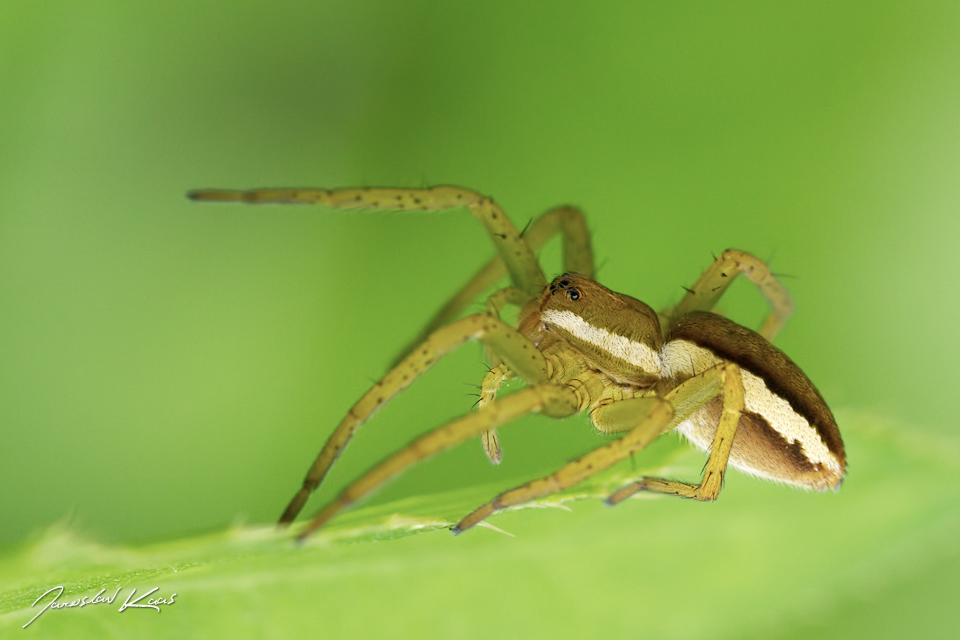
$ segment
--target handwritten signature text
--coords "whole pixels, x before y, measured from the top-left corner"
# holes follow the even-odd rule
[[[63,595],[64,586],[57,586],[47,590],[30,607],[34,607],[50,594],[56,592],[50,601],[28,622],[22,627],[25,628],[34,622],[38,617],[49,609],[55,610],[84,607],[90,605],[105,604],[113,604],[123,587],[118,587],[111,597],[104,597],[106,589],[102,589],[93,597],[86,596],[69,602],[60,602],[59,598]],[[159,597],[149,598],[144,604],[140,601],[158,591],[160,587],[155,587],[149,591],[134,599],[138,589],[134,588],[117,611],[122,612],[128,609],[155,609],[159,614],[161,606],[174,604],[177,594],[174,593],[168,597]]]

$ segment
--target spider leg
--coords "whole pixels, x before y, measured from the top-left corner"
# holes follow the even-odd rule
[[[736,276],[742,274],[754,284],[766,299],[771,309],[759,331],[760,335],[771,341],[777,335],[793,312],[793,302],[787,290],[771,272],[766,263],[749,253],[731,249],[724,252],[700,277],[696,283],[673,309],[667,313],[668,327],[664,327],[664,336],[675,322],[692,311],[711,311]]]
[[[583,265],[592,271],[592,257],[589,239],[581,212],[570,207],[562,207],[551,211],[538,218],[525,235],[535,251],[560,228],[575,230],[582,226],[582,236],[571,231],[564,231],[564,243],[565,265]],[[482,385],[479,408],[494,399],[504,380],[511,376],[508,368],[503,367],[499,357],[487,349],[487,359],[496,365],[485,377]],[[507,304],[522,307],[534,298],[516,287],[507,287],[496,292],[487,298],[486,305],[487,313],[499,318],[502,310]],[[502,450],[495,429],[481,433],[481,443],[488,458],[493,465],[499,465],[502,460]],[[497,278],[503,274],[503,261],[497,256],[484,269],[499,265],[500,271]],[[445,323],[448,317],[442,311],[427,328],[432,329],[435,322]],[[473,280],[462,291],[472,290]],[[535,243],[531,243],[529,236],[532,232]],[[450,304],[460,299],[459,293]],[[567,223],[567,227],[561,227],[559,222]],[[544,224],[543,221],[549,221],[552,225]],[[459,306],[452,314],[459,312]]]
[[[640,481],[617,490],[607,500],[608,504],[613,505],[640,491],[649,491],[674,495],[704,501],[712,501],[716,499],[720,491],[737,427],[744,407],[744,394],[739,367],[731,362],[720,365],[724,369],[723,392],[723,408],[719,424],[700,484],[691,484],[658,478],[644,477]]]
[[[265,189],[244,191],[226,190],[200,190],[189,192],[188,197],[195,200],[224,202],[310,204],[321,204],[332,208],[428,211],[440,211],[466,207],[482,222],[498,251],[499,256],[510,275],[514,285],[532,295],[539,295],[546,283],[538,262],[532,250],[500,208],[491,198],[483,196],[474,191],[454,186],[439,186],[425,189],[401,188],[350,188],[330,190],[308,188],[296,189]]]
[[[280,519],[280,525],[292,522],[307,500],[310,494],[321,482],[358,427],[396,395],[411,384],[438,359],[470,339],[479,339],[503,356],[509,368],[526,381],[535,384],[545,382],[548,376],[546,360],[534,344],[512,327],[497,318],[484,314],[476,314],[462,319],[435,332],[411,354],[390,371],[355,404],[330,436],[304,480],[301,488],[291,501]]]
[[[561,233],[563,245],[563,267],[565,271],[574,272],[593,278],[595,271],[594,259],[590,241],[590,236],[582,210],[571,206],[562,206],[547,211],[532,222],[521,236],[534,255],[556,234]],[[494,257],[484,266],[434,315],[420,334],[401,354],[398,359],[404,357],[429,334],[455,317],[475,299],[501,279],[507,271],[502,254]],[[538,295],[538,290],[531,295]]]
[[[551,475],[528,483],[500,494],[490,502],[480,507],[461,520],[453,529],[453,533],[457,534],[478,524],[497,511],[568,488],[604,470],[640,450],[657,437],[670,422],[674,414],[672,405],[666,400],[653,396],[622,400],[593,410],[592,417],[595,423],[602,423],[601,430],[609,432],[630,430],[625,436],[609,444],[602,446],[567,464]]]
[[[514,287],[507,287],[496,292],[489,297],[486,302],[486,309],[487,313],[499,318],[502,310],[505,306],[510,305],[521,307],[535,298]]]
[[[562,490],[604,470],[639,451],[657,437],[675,428],[705,404],[722,392],[725,382],[725,367],[734,365],[720,364],[686,380],[668,393],[663,399],[653,396],[624,400],[595,408],[591,413],[591,419],[598,430],[607,433],[629,432],[623,438],[593,451],[561,468],[551,476],[531,482],[499,495],[492,501],[466,516],[453,530],[458,533],[477,524],[496,512],[508,507]]]
[[[553,417],[564,417],[577,412],[578,398],[571,388],[549,383],[528,387],[494,402],[483,410],[469,413],[416,439],[407,446],[383,460],[346,488],[333,500],[323,507],[297,538],[302,540],[329,521],[335,514],[373,491],[411,466],[436,454],[451,448],[466,440],[532,412],[540,412]]]
[[[577,273],[593,279],[595,274],[595,266],[589,231],[582,211],[577,207],[566,205],[549,210],[534,221],[522,235],[534,252],[538,251],[554,236],[559,232],[562,237],[562,250],[564,271]]]

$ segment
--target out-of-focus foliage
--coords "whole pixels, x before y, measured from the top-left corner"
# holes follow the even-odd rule
[[[37,591],[61,580],[79,588],[133,573],[183,591],[179,603],[153,618],[92,608],[46,614],[31,633],[62,636],[228,633],[227,620],[249,633],[288,637],[287,630],[464,636],[510,632],[655,637],[727,636],[936,636],[955,622],[943,595],[957,592],[955,545],[956,427],[950,391],[956,387],[960,221],[960,5],[954,2],[689,3],[343,2],[83,2],[10,0],[0,3],[0,527],[2,622],[16,628]],[[492,521],[517,539],[485,529],[454,539],[441,530],[384,542],[318,544],[298,550],[258,529],[278,517],[328,433],[435,309],[493,252],[474,219],[461,212],[424,215],[337,213],[311,208],[203,206],[183,198],[191,187],[417,185],[459,183],[495,197],[519,227],[550,206],[570,201],[586,209],[604,284],[662,309],[676,300],[716,253],[731,246],[770,257],[796,299],[797,312],[778,340],[838,412],[850,459],[850,477],[838,495],[809,495],[734,475],[714,506],[648,499],[605,511],[593,500],[575,502],[573,514],[548,508],[505,514]],[[473,442],[416,468],[334,525],[342,531],[381,527],[387,514],[448,522],[501,489],[546,472],[603,441],[581,416],[558,422],[532,416],[502,430],[505,462],[493,469]],[[339,461],[309,511],[382,456],[470,408],[469,387],[484,374],[481,350],[473,344],[449,356],[371,421]],[[733,319],[756,327],[764,305],[748,286],[735,286],[723,306]],[[667,440],[637,457],[637,469],[658,468],[676,447]],[[696,477],[703,457],[684,453],[681,476]],[[542,253],[550,276],[561,267],[555,245]]]

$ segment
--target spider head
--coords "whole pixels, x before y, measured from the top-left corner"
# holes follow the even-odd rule
[[[631,297],[617,293],[582,275],[566,273],[552,280],[540,298],[539,321],[546,331],[556,334],[591,360],[596,368],[605,371],[624,371],[627,375],[621,377],[642,380],[660,373],[659,350],[662,344],[659,321],[656,313],[647,305]]]
[[[661,342],[658,316],[647,304],[628,296],[614,292],[586,276],[568,272],[557,277],[549,284],[540,300],[540,314],[551,310],[559,312],[568,311],[582,318],[595,326],[609,330],[625,328],[633,337],[658,348]]]

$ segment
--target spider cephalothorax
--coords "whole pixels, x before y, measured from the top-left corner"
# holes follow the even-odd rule
[[[499,253],[440,311],[392,369],[354,405],[326,443],[279,522],[292,522],[359,426],[445,354],[471,338],[483,341],[493,365],[482,383],[478,409],[422,436],[368,471],[319,512],[300,535],[306,537],[348,505],[360,499],[409,466],[478,435],[491,462],[499,463],[502,453],[495,429],[532,411],[558,418],[585,411],[599,431],[624,435],[561,467],[553,474],[502,493],[461,520],[453,529],[456,533],[476,525],[495,512],[569,487],[632,455],[664,432],[676,429],[710,455],[700,484],[645,477],[613,493],[607,500],[612,505],[639,491],[666,493],[699,500],[715,500],[728,464],[762,477],[817,490],[839,487],[845,472],[845,452],[833,416],[817,389],[790,359],[770,343],[793,311],[790,296],[762,261],[749,254],[729,249],[716,259],[677,305],[660,316],[640,300],[612,291],[594,281],[593,255],[581,211],[563,206],[541,215],[521,236],[493,200],[457,186],[426,189],[295,189],[240,191],[203,190],[189,194],[195,200],[317,204],[340,208],[442,210],[466,207],[483,223]],[[710,311],[736,276],[742,274],[755,285],[771,305],[772,310],[757,333]],[[534,254],[550,237],[562,235],[566,273],[547,283]],[[488,297],[485,312],[454,320],[467,305],[506,273],[513,283]],[[503,381],[521,377],[529,386],[513,394],[496,398]],[[500,311],[507,303],[521,308],[516,328],[500,320]]]

